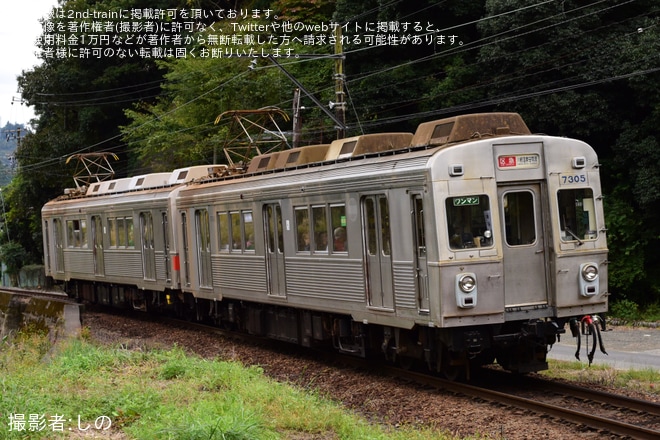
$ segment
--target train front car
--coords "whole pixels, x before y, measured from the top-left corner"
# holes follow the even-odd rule
[[[591,147],[577,140],[531,134],[518,114],[500,114],[469,115],[421,124],[414,136],[413,145],[438,145],[438,151],[430,160],[437,238],[437,261],[429,262],[429,287],[432,299],[437,294],[438,320],[433,346],[431,363],[445,371],[462,371],[471,365],[489,363],[495,360],[506,370],[528,372],[547,369],[546,355],[549,347],[565,332],[566,324],[579,339],[581,331],[599,338],[598,314],[607,311],[607,249],[597,156]]]

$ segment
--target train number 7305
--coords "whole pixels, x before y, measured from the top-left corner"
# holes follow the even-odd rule
[[[560,175],[560,184],[563,185],[572,184],[587,183],[587,179],[586,175],[582,174],[576,175],[570,175],[562,174],[564,175]]]

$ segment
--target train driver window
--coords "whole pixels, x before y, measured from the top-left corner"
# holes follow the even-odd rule
[[[567,189],[558,191],[558,203],[560,219],[561,237],[563,241],[572,241],[581,244],[582,240],[595,240],[597,237],[597,232],[593,191],[589,188],[582,189]]]
[[[460,249],[476,247],[487,247],[493,245],[491,214],[488,195],[473,195],[469,196],[450,197],[446,199],[446,206],[449,244],[451,249]]]

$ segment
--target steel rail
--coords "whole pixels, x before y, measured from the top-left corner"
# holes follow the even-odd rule
[[[444,389],[451,392],[480,398],[485,400],[517,407],[539,413],[550,415],[559,419],[585,425],[598,430],[603,430],[615,434],[643,440],[654,440],[660,438],[660,431],[602,417],[595,415],[521,397],[468,384],[450,381],[414,372],[406,372],[402,374],[401,370],[396,369],[397,376],[409,379],[419,383],[438,388]],[[621,399],[624,405],[629,401],[622,397],[617,406],[622,406]],[[647,413],[646,407],[640,410]],[[393,375],[395,370],[389,370]],[[648,404],[654,405],[650,401]]]

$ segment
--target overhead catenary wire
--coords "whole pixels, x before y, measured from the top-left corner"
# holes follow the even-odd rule
[[[488,103],[509,102],[517,97],[521,99],[526,99],[536,94],[553,93],[560,91],[568,90],[639,75],[647,74],[655,71],[651,70],[632,72],[628,75],[619,75],[599,80],[589,81],[567,86],[553,88],[546,91],[541,91],[518,94],[507,97],[494,98],[487,101],[470,103],[448,109],[442,109],[432,112],[423,112],[415,114],[382,119],[376,122],[367,122],[367,126],[375,126],[427,116],[453,112],[468,109],[482,107]],[[451,55],[451,50],[434,54],[384,69],[350,79],[347,83],[354,84],[370,76],[380,75],[398,68],[445,57]],[[245,72],[238,75],[224,83],[204,92],[198,96],[160,116],[167,115],[195,102],[247,73]],[[456,51],[473,50],[495,43],[486,41],[491,40],[496,36],[490,36],[456,49]],[[566,22],[547,25],[543,28],[537,28],[521,34],[515,34],[508,37],[503,41],[521,37],[532,32],[538,32]],[[84,152],[125,135],[123,132],[122,134],[86,147],[78,152]],[[566,21],[574,21],[621,5],[615,5],[597,11],[593,11],[582,16],[570,18]],[[551,1],[546,1],[505,12],[507,14],[532,7],[548,3]],[[585,5],[570,11],[564,11],[564,13],[571,13],[579,9],[603,3],[604,0],[600,0],[589,5]],[[484,20],[494,18],[492,16],[448,28],[453,29]],[[503,32],[496,35],[503,36],[526,26],[521,26],[520,28]],[[349,54],[370,48],[360,48],[345,53]],[[357,115],[354,104],[355,96],[351,96],[351,103]],[[133,130],[137,130],[151,122],[147,121]],[[537,23],[556,17],[556,15],[538,21]],[[128,145],[122,144],[112,148],[116,149]],[[270,67],[262,67],[258,69],[264,69]],[[398,3],[394,1],[388,4]],[[33,167],[40,164],[32,164]],[[501,43],[503,39],[496,42]],[[304,62],[309,60],[299,61]]]

